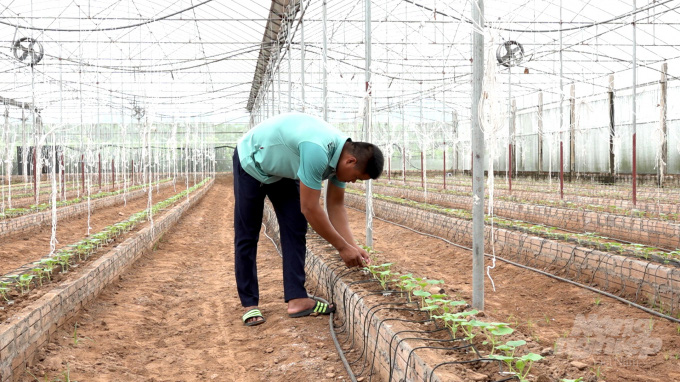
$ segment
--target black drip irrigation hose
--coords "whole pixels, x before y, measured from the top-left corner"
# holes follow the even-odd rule
[[[351,382],[357,382],[357,379],[354,374],[347,360],[335,334],[333,321],[334,319],[334,313],[329,314],[329,330],[335,346],[339,356],[348,374],[349,378]],[[329,303],[322,298],[318,297],[313,297],[327,304]]]
[[[419,303],[408,300],[401,302],[382,303],[370,306],[364,315],[362,335],[363,346],[361,352],[355,360],[351,361],[344,355],[343,347],[337,334],[347,332],[347,337],[342,343],[352,342],[348,345],[350,349],[355,347],[355,331],[349,328],[353,323],[350,317],[354,317],[358,305],[366,296],[375,295],[398,295],[405,296],[406,292],[394,290],[369,290],[364,294],[356,298],[360,292],[354,291],[349,294],[347,288],[343,294],[342,298],[345,309],[343,322],[339,325],[334,324],[335,315],[328,321],[332,331],[331,336],[351,380],[355,380],[365,372],[368,360],[368,325],[379,310],[389,309],[423,313],[418,307]],[[446,328],[439,328],[435,320],[430,319],[422,320],[413,320],[392,318],[379,321],[370,369],[368,373],[370,382],[372,379],[380,331],[385,323],[391,321],[397,321],[415,323],[421,323],[432,322],[438,330],[432,331],[418,331],[423,334],[444,330]],[[356,273],[357,269],[338,271],[335,276],[326,278],[330,290],[335,290],[334,286],[344,276],[351,273]],[[377,283],[377,280],[359,280],[348,283],[352,285]],[[363,359],[361,371],[355,373],[351,367]],[[416,308],[399,308],[395,306],[416,304]],[[422,340],[436,342],[445,341],[449,342],[453,340],[436,340],[422,337]],[[328,264],[328,268],[336,270],[342,268],[342,264],[336,266]],[[391,349],[390,352],[390,374],[394,374],[392,368],[394,364],[391,359]],[[349,303],[354,298],[354,304]],[[340,329],[337,333],[335,329]]]
[[[434,371],[441,366],[452,364],[464,364],[484,362],[501,362],[494,359],[483,358],[479,358],[479,359],[463,361],[454,361],[444,362],[437,365],[433,368],[429,378],[429,382],[433,382]],[[517,375],[513,375],[507,378],[495,381],[493,382],[503,382],[513,380],[521,380]],[[502,373],[502,371],[498,373]]]
[[[676,323],[680,323],[680,319],[669,316],[628,300],[626,299],[608,292],[564,278],[554,275],[554,274],[508,260],[504,258],[485,253],[484,256],[496,259],[523,269],[532,271],[548,277],[580,287],[616,300],[625,304],[636,308],[658,317],[663,318]],[[471,248],[458,244],[441,237],[416,230],[410,227],[405,226],[398,223],[374,216],[374,218],[400,227],[422,235],[427,236],[441,240],[451,245],[468,251],[472,251]],[[364,211],[353,207],[348,207],[357,211],[366,213]]]
[[[403,305],[408,303],[398,302],[390,302],[386,303],[381,303],[370,307],[366,314],[364,322],[363,338],[363,346],[362,351],[357,360],[353,361],[351,364],[355,363],[359,361],[363,358],[366,360],[362,364],[364,367],[368,358],[363,356],[366,351],[368,347],[368,335],[369,337],[368,323],[372,322],[375,315],[378,311],[386,309],[395,310],[414,311],[418,311],[414,309],[404,308],[394,308],[386,306],[388,305]],[[380,331],[382,324],[391,319],[384,319],[379,321],[376,333],[376,342],[375,349],[377,349],[377,342],[379,338]],[[362,371],[359,375],[363,374],[363,367]],[[372,313],[370,311],[375,309]]]
[[[466,339],[456,338],[446,328],[440,328],[436,321],[431,318],[423,320],[414,320],[398,318],[386,318],[378,321],[372,359],[368,361],[368,351],[369,325],[373,320],[378,311],[382,310],[414,312],[424,314],[419,308],[420,304],[416,301],[411,301],[408,295],[403,291],[391,290],[369,290],[363,295],[355,299],[354,304],[348,303],[360,292],[354,291],[348,295],[347,291],[352,289],[345,289],[342,297],[344,310],[343,322],[335,326],[335,313],[329,314],[329,330],[336,349],[351,382],[357,382],[357,375],[362,375],[366,370],[366,366],[368,362],[372,367],[368,370],[369,382],[372,381],[380,332],[385,323],[393,321],[424,324],[430,322],[435,326],[436,330],[405,330],[393,334],[389,342],[389,353],[388,357],[389,377],[388,382],[392,381],[396,365],[397,354],[400,344],[408,340],[416,340],[433,343],[443,343],[461,341]],[[354,335],[356,331],[349,328],[353,323],[351,319],[360,302],[367,296],[384,294],[405,296],[407,301],[397,302],[381,303],[368,307],[363,320],[362,340],[363,344],[361,352],[356,360],[349,362],[346,356],[337,334],[347,331],[347,337],[343,344],[351,339],[350,349],[354,348]],[[417,349],[452,350],[472,349],[478,358],[473,360],[444,362],[433,367],[429,375],[429,381],[433,380],[435,370],[443,365],[452,364],[463,364],[477,362],[499,362],[499,374],[503,373],[502,363],[498,360],[484,359],[472,343],[452,347],[430,346],[423,346],[412,348],[409,353],[404,371],[404,376],[408,375],[411,359]],[[336,264],[331,264],[324,267],[331,274],[325,278],[327,290],[331,291],[335,290],[335,286],[344,276],[361,271],[357,268],[339,271],[344,265],[341,261]],[[409,337],[400,339],[395,343],[394,358],[392,356],[392,343],[399,334],[409,332],[423,335],[438,332],[446,329],[450,339],[436,339],[425,337]],[[321,283],[320,281],[309,296],[328,304],[333,303],[315,295]],[[349,286],[361,284],[377,283],[377,280],[358,280],[349,283]],[[351,365],[363,360],[360,373],[354,373]],[[500,382],[519,379],[514,375],[494,382]],[[395,306],[415,304],[417,308],[399,308]],[[308,264],[314,265],[322,260],[317,257]],[[267,235],[270,240],[276,245],[275,239]],[[429,373],[425,372],[424,379],[428,378]],[[336,328],[341,330],[336,334]]]
[[[392,336],[389,342],[388,347],[388,362],[390,366],[390,380],[392,373],[392,368],[395,366],[394,363],[396,363],[396,355],[400,341],[398,341],[394,349],[395,353],[394,357],[394,362],[393,364],[392,352],[392,344],[395,338],[401,334],[410,333],[415,333],[424,334],[440,332],[445,330],[451,338],[451,340],[456,340],[451,334],[447,328],[441,328],[429,331],[413,330],[403,330],[395,332]],[[372,368],[371,371],[372,374]]]
[[[392,321],[423,324],[430,322],[435,326],[435,330],[406,330],[396,333],[390,338],[388,359],[389,375],[388,382],[392,381],[396,366],[397,352],[401,343],[408,340],[415,340],[433,343],[447,343],[466,340],[462,338],[454,338],[447,328],[440,328],[436,321],[430,318],[423,320],[414,320],[398,318],[390,318],[378,320],[372,357],[369,363],[368,354],[368,347],[369,325],[373,320],[378,311],[383,310],[393,311],[398,310],[424,314],[419,308],[420,304],[416,301],[410,301],[406,292],[394,290],[368,290],[362,295],[356,298],[353,305],[350,301],[360,294],[359,290],[349,293],[347,288],[343,293],[342,299],[345,310],[343,320],[338,326],[334,324],[335,317],[334,313],[329,319],[329,328],[337,351],[348,373],[350,380],[354,381],[365,372],[367,363],[371,365],[368,371],[368,382],[372,381],[375,367],[375,359],[381,330],[385,323]],[[350,342],[349,349],[355,348],[355,331],[349,328],[353,323],[350,317],[355,317],[355,312],[360,302],[367,296],[385,294],[405,296],[406,301],[401,302],[381,303],[368,307],[363,320],[362,339],[363,344],[361,352],[355,360],[351,361],[345,356],[345,352],[337,334],[347,332],[347,337],[342,343]],[[415,351],[419,349],[452,350],[471,349],[478,358],[470,361],[460,361],[456,363],[487,362],[498,362],[500,375],[504,372],[502,362],[496,360],[484,359],[473,344],[469,343],[464,345],[451,347],[431,346],[422,346],[411,349],[407,358],[404,374],[407,375],[410,367],[410,363]],[[335,284],[345,276],[360,271],[355,268],[347,270],[343,269],[344,263],[326,265],[328,270],[332,270],[335,275],[326,277],[328,290],[335,290]],[[408,332],[424,335],[444,330],[449,334],[450,339],[436,339],[419,336],[400,339],[396,342],[393,357],[392,344],[398,334]],[[348,286],[363,284],[375,283],[379,281],[371,279],[348,282]],[[351,366],[356,366],[363,359],[361,370],[355,373]],[[399,308],[395,306],[415,304],[417,308]],[[500,381],[506,381],[517,379],[515,375]],[[434,369],[429,376],[431,381],[434,374]],[[448,363],[437,364],[437,368]],[[316,264],[317,258],[310,264]],[[427,372],[423,378],[428,379]]]

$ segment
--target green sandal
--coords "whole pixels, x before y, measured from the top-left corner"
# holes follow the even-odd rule
[[[316,303],[313,308],[294,313],[289,314],[289,317],[294,318],[302,317],[312,315],[327,315],[331,313],[335,312],[335,306],[324,303],[316,299]]]
[[[245,326],[254,326],[262,324],[266,322],[266,320],[263,316],[261,312],[258,308],[253,308],[248,311],[242,316],[242,320]],[[257,320],[247,322],[247,320],[251,319],[252,318],[259,318],[261,319]]]

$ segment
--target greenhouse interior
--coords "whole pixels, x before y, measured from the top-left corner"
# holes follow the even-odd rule
[[[582,382],[680,382],[680,0],[508,0],[274,0],[270,1],[155,0],[7,0],[0,3],[0,101],[4,105],[0,146],[0,382],[171,381]]]

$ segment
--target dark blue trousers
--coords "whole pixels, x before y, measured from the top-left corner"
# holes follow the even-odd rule
[[[299,181],[291,179],[283,179],[272,184],[263,184],[244,171],[240,164],[237,150],[234,151],[233,162],[235,206],[234,213],[235,247],[235,271],[238,294],[243,307],[257,306],[259,302],[259,291],[256,260],[257,248],[262,221],[265,196],[269,198],[274,208],[279,226],[283,261],[284,298],[286,302],[292,299],[308,297],[304,286],[305,280],[304,263],[305,265],[307,221],[301,211]]]

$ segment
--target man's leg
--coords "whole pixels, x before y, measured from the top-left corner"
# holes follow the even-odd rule
[[[235,271],[238,294],[243,307],[256,307],[259,302],[259,292],[256,261],[257,247],[262,220],[265,193],[261,183],[245,172],[241,166],[236,150],[233,159],[234,189],[235,202],[234,213],[235,253]]]
[[[305,273],[304,268],[306,252],[306,242],[307,222],[301,211],[300,203],[299,182],[289,179],[283,179],[273,184],[266,186],[268,196],[273,204],[279,225],[283,258],[284,297],[288,305],[287,311],[291,317],[300,317],[314,313],[323,314],[328,314],[335,311],[335,307],[307,297],[307,292],[304,286],[305,280]]]
[[[284,296],[286,303],[294,299],[307,298],[307,292],[304,286],[305,280],[304,263],[305,265],[307,221],[301,211],[300,205],[299,182],[291,179],[283,179],[275,183],[266,186],[267,194],[273,205],[279,225],[283,259],[283,270]]]

